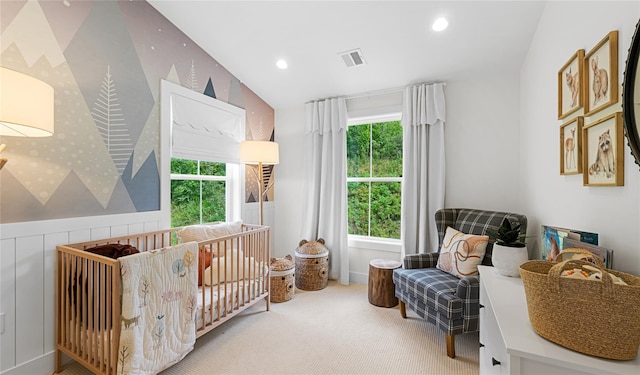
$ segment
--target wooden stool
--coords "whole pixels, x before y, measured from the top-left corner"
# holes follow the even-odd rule
[[[370,262],[369,269],[368,296],[369,302],[374,305],[382,307],[393,307],[398,304],[398,300],[395,296],[393,278],[393,270],[401,267],[401,263],[397,261],[386,259],[375,259]]]

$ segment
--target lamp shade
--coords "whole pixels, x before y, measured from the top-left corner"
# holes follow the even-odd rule
[[[2,67],[0,67],[0,136],[39,137],[52,136],[54,129],[54,90],[50,85],[25,74]]]
[[[269,141],[242,141],[240,144],[240,161],[245,164],[256,164],[260,163],[268,165],[279,164],[279,147],[277,143]]]

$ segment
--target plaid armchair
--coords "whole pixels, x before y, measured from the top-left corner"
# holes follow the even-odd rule
[[[450,208],[437,211],[435,217],[439,240],[437,252],[409,255],[404,258],[403,267],[393,271],[393,279],[395,286],[395,295],[399,299],[401,316],[406,319],[406,305],[422,318],[442,329],[446,335],[447,355],[455,359],[455,335],[479,330],[479,275],[471,276],[460,279],[436,267],[446,228],[450,227],[467,234],[483,235],[488,228],[498,229],[504,218],[521,223],[521,233],[526,234],[527,224],[527,217],[521,214],[471,209]],[[491,265],[493,241],[489,242],[482,264]]]

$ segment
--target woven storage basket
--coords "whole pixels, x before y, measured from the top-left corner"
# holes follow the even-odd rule
[[[283,302],[291,300],[294,296],[295,290],[294,286],[295,284],[295,265],[290,255],[288,255],[284,258],[272,258],[270,266],[270,302]]]
[[[525,290],[529,318],[534,329],[542,337],[574,351],[598,357],[619,360],[629,360],[637,357],[640,344],[640,277],[598,267],[603,274],[602,280],[585,280],[561,277],[561,272],[566,269],[579,268],[583,265],[593,265],[593,263],[580,260],[569,260],[558,263],[536,260],[526,262],[519,267]],[[628,285],[613,284],[608,272],[623,279]]]
[[[329,268],[328,261],[329,251],[324,245],[324,240],[320,239],[317,241],[308,242],[305,240],[301,241],[295,252],[295,263],[297,275],[295,279],[295,283],[296,287],[302,290],[312,291],[324,289],[328,284],[328,274]]]

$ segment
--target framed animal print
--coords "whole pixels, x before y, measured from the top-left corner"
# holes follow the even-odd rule
[[[577,110],[583,107],[583,102],[584,92],[582,83],[584,74],[583,68],[584,64],[584,49],[580,49],[570,58],[558,72],[558,119],[563,119]]]
[[[589,116],[617,102],[618,100],[618,31],[612,31],[604,38],[590,51],[585,55],[584,62],[584,82],[586,86],[584,88],[585,97],[584,106],[584,115]]]
[[[616,112],[583,127],[583,185],[588,186],[624,186],[624,153],[623,155],[624,142],[622,112]]]
[[[584,119],[582,116],[578,116],[560,126],[560,174],[563,175],[577,174],[582,173],[582,132]]]

